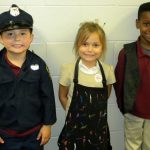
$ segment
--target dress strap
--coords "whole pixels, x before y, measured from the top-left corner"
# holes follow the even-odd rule
[[[104,70],[99,60],[97,60],[99,65],[102,76],[102,81],[103,87],[106,87],[106,79],[105,75]]]
[[[74,72],[74,80],[73,80],[76,85],[78,82],[78,67],[80,59],[80,57],[79,57],[76,62]]]

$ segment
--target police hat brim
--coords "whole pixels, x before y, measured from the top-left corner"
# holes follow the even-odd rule
[[[14,25],[13,23],[10,27],[10,24],[6,25],[5,26],[3,29],[0,29],[0,33],[11,30],[20,29],[32,29],[33,27],[28,24],[27,24],[23,22],[21,23],[22,22],[17,23],[17,21]]]

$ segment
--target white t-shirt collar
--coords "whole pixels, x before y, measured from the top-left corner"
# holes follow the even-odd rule
[[[96,66],[89,68],[82,63],[82,60],[80,60],[79,65],[79,69],[83,72],[87,74],[96,74],[97,73],[99,69],[99,65],[97,61]]]

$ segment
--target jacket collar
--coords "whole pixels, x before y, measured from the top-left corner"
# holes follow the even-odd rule
[[[7,51],[5,47],[0,51],[0,65],[2,65],[6,66],[7,64],[7,63],[5,59],[5,55],[6,51]],[[22,67],[23,67],[23,68],[28,66],[30,64],[32,57],[32,52],[28,50],[27,49],[26,58],[26,59]]]

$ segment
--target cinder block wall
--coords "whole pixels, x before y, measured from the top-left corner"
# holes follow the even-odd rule
[[[75,36],[81,22],[99,20],[99,24],[104,27],[107,37],[107,52],[105,61],[111,64],[116,65],[118,53],[122,47],[123,44],[137,39],[139,33],[135,27],[135,20],[137,17],[137,11],[140,4],[144,2],[149,2],[146,0],[133,0],[135,1],[127,0],[0,0],[0,13],[4,11],[9,9],[10,5],[14,3],[18,5],[23,9],[29,12],[33,16],[34,20],[34,40],[30,48],[32,50],[36,53],[40,55],[47,63],[50,69],[51,74],[54,86],[56,100],[57,112],[57,123],[53,126],[52,131],[52,137],[50,141],[45,148],[47,150],[57,150],[57,138],[61,130],[64,123],[65,117],[65,113],[62,108],[59,102],[58,97],[58,83],[60,67],[61,64],[74,61],[74,55],[72,49]],[[108,120],[110,128],[111,136],[111,142],[114,150],[124,150],[123,117],[119,111],[116,104],[116,100],[115,95],[113,90],[109,99],[108,108]]]

